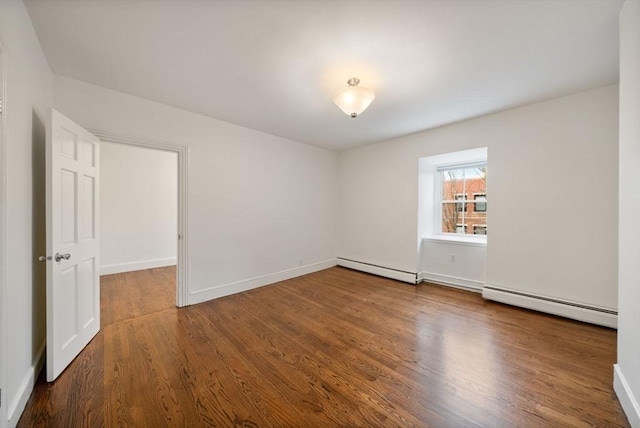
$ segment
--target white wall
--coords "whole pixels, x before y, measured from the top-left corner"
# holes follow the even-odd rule
[[[640,426],[640,234],[640,151],[640,2],[627,0],[622,9],[620,19],[620,56],[620,93],[619,188],[620,192],[619,213],[619,306],[617,364],[615,370],[614,387],[632,426],[636,428]]]
[[[44,253],[44,151],[46,132],[52,98],[52,76],[22,1],[0,1],[0,36],[7,50],[7,206],[7,234],[6,238],[7,260],[5,303],[2,317],[6,325],[4,341],[1,345],[4,359],[4,379],[0,425],[15,426],[32,389],[37,367],[40,362],[45,341],[45,266],[36,261],[36,256]]]
[[[490,202],[488,217],[487,271],[486,282],[492,285],[613,310],[617,307],[617,156],[618,86],[613,85],[503,112],[341,153],[339,158],[340,192],[339,257],[411,272],[418,271],[418,158],[480,147],[488,147],[489,158],[488,195]]]
[[[54,76],[54,104],[57,109],[84,127],[121,133],[189,146],[190,153],[188,185],[189,303],[195,303],[292,276],[334,265],[336,250],[336,219],[337,157],[334,153],[114,91],[60,76]]]
[[[177,238],[177,157],[176,153],[105,142],[101,142],[100,231],[100,254],[101,274],[117,273],[176,264]]]
[[[422,265],[420,278],[429,282],[441,283],[455,286],[473,291],[480,292],[486,281],[486,256],[487,252],[486,245],[481,243],[448,241],[433,239],[422,239],[421,253]]]

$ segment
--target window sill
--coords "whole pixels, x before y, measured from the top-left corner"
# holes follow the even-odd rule
[[[444,243],[464,245],[471,246],[475,246],[486,247],[487,243],[487,239],[484,234],[483,237],[467,236],[461,236],[436,235],[422,238],[422,242],[429,242]]]

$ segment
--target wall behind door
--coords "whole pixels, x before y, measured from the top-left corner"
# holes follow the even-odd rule
[[[101,237],[100,253],[101,275],[110,274],[172,265],[176,265],[177,239],[177,153],[168,152],[105,142],[101,142],[101,193],[100,224]]]

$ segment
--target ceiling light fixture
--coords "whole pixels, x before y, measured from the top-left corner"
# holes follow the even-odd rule
[[[358,78],[352,78],[347,81],[348,86],[337,92],[333,99],[334,103],[345,113],[353,118],[357,117],[360,114],[368,107],[375,98],[375,95],[373,91],[369,89],[360,87],[358,85],[360,81]]]

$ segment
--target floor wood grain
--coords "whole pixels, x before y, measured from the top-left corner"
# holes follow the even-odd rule
[[[486,301],[480,295],[429,284],[413,286],[337,267],[233,296],[181,309],[175,308],[175,270],[166,268],[102,277],[102,330],[53,385],[40,378],[18,425],[56,427],[85,426],[180,427],[229,426],[256,427],[424,427],[579,427],[583,426],[624,427],[629,426],[612,389],[612,368],[616,354],[616,331]]]

